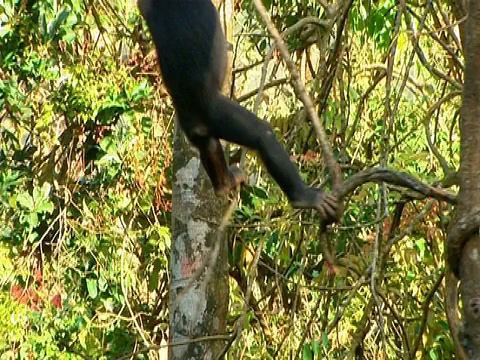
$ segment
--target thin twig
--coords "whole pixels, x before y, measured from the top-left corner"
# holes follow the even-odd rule
[[[297,94],[304,105],[312,122],[314,128],[320,143],[327,164],[334,188],[340,186],[342,182],[342,176],[336,160],[333,153],[325,131],[315,110],[313,102],[309,96],[303,84],[299,73],[290,57],[290,55],[280,34],[273,24],[261,0],[253,0],[256,8],[266,25],[268,30],[274,39],[285,63],[292,77],[292,81]]]

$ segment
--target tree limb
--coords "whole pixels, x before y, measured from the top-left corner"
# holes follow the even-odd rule
[[[406,173],[382,168],[373,168],[361,171],[355,174],[348,179],[335,191],[335,195],[340,199],[344,198],[358,187],[368,182],[374,182],[378,183],[383,182],[411,189],[427,197],[431,197],[441,201],[445,201],[451,204],[457,204],[457,196],[442,189],[426,184]]]

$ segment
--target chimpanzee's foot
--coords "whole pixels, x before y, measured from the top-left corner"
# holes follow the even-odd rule
[[[236,165],[234,164],[229,166],[230,186],[230,190],[231,190],[235,189],[244,184],[246,180],[244,172]]]
[[[302,209],[314,209],[318,211],[326,223],[332,223],[338,220],[339,213],[339,206],[338,201],[335,196],[326,193],[320,190],[312,188],[306,188],[301,195],[296,198],[291,200],[292,207]]]
[[[241,185],[245,183],[245,176],[242,170],[236,165],[230,165],[228,172],[228,180],[225,181],[225,184],[215,190],[216,195],[221,197],[225,197],[229,194],[231,190],[235,189]]]

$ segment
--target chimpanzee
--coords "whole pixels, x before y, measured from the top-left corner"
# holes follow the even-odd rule
[[[139,0],[138,4],[151,32],[156,48],[164,84],[172,98],[180,125],[192,144],[198,148],[202,162],[217,194],[224,195],[244,181],[243,173],[237,166],[227,166],[220,138],[257,151],[269,172],[287,196],[293,208],[309,208],[318,210],[321,216],[329,222],[336,219],[338,206],[336,198],[317,189],[309,187],[303,183],[288,154],[276,139],[270,124],[261,120],[252,113],[224,96],[220,92],[226,71],[227,45],[216,9],[210,0]]]

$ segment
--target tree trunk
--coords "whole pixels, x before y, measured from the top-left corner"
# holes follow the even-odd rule
[[[177,130],[174,139],[174,148],[173,165],[174,171],[172,225],[172,242],[170,260],[171,277],[170,290],[170,359],[215,359],[222,350],[225,342],[209,340],[209,336],[224,334],[226,329],[226,316],[228,308],[228,248],[224,237],[217,235],[218,225],[221,221],[226,205],[226,201],[215,196],[210,182],[200,162],[198,154],[187,141],[183,132]],[[217,258],[211,256],[216,244],[218,248]]]
[[[217,359],[222,352],[226,343],[226,320],[229,296],[228,275],[228,246],[224,235],[217,233],[227,206],[227,200],[219,198],[215,195],[210,181],[201,164],[198,152],[189,144],[179,126],[175,123],[174,150],[173,158],[172,241],[170,259],[171,278],[170,283],[170,331],[169,358],[173,360],[194,359]],[[219,17],[225,24],[225,19],[232,19],[232,1],[228,0],[223,2],[222,10],[227,12]],[[226,29],[226,33],[231,35],[231,23]],[[232,73],[230,65],[228,74]]]
[[[480,360],[480,238],[478,234],[480,199],[480,152],[477,145],[480,140],[480,0],[469,0],[468,5],[468,15],[464,29],[465,58],[466,60],[464,89],[460,123],[461,145],[460,186],[459,201],[456,211],[455,219],[449,229],[449,262],[459,275],[461,282],[460,288],[463,305],[462,322],[458,336],[468,358]],[[477,229],[477,231],[464,230],[466,229]]]

